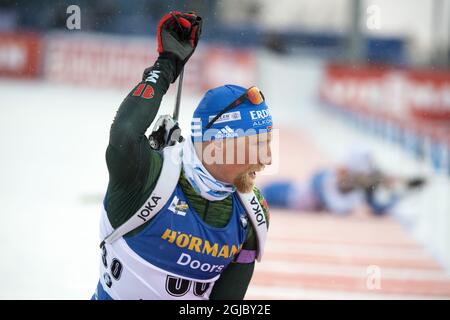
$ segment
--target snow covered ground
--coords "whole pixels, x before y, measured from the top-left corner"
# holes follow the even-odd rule
[[[69,298],[80,299],[87,298],[93,292],[97,276],[97,227],[102,193],[107,183],[107,172],[104,160],[104,153],[108,137],[108,128],[114,115],[116,106],[123,95],[117,92],[99,92],[95,90],[73,88],[33,81],[25,82],[0,80],[0,135],[1,157],[0,161],[1,227],[1,271],[4,276],[0,292],[0,298],[12,298],[48,299]]]

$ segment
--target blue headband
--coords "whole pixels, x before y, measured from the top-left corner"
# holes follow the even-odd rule
[[[247,89],[236,85],[227,85],[209,90],[205,95],[194,112],[191,125],[192,139],[194,142],[203,141],[210,141],[216,139],[233,138],[258,134],[271,131],[272,127],[272,119],[265,101],[258,105],[254,105],[250,101],[246,101],[220,116],[209,129],[205,129],[206,125],[218,114],[231,103],[247,91]]]

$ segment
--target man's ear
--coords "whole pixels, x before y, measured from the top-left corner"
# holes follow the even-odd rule
[[[222,164],[224,163],[225,147],[225,140],[223,139],[214,139],[212,143],[214,150],[214,151],[213,155],[216,162],[216,164]]]
[[[214,149],[218,152],[222,152],[224,148],[224,146],[225,144],[223,139],[215,139],[214,141],[213,139]]]
[[[203,150],[201,159],[203,163],[208,165],[215,164],[222,164],[224,160],[223,161],[224,145],[224,141],[222,140],[211,140],[213,141],[204,142],[202,145]]]

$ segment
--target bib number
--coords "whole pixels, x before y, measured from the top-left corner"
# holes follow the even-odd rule
[[[195,296],[202,297],[208,289],[210,285],[210,283],[193,282],[193,281],[172,276],[168,275],[166,279],[166,291],[171,295],[176,297],[180,297],[186,295],[192,287],[193,293]]]

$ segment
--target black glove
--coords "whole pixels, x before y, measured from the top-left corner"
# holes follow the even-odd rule
[[[158,48],[159,55],[169,59],[174,63],[175,71],[174,77],[172,83],[176,80],[181,71],[188,60],[192,55],[198,43],[201,34],[202,24],[202,19],[193,12],[186,13],[182,13],[178,11],[173,11],[163,17],[160,21],[157,28]]]
[[[178,124],[171,116],[167,115],[161,115],[154,125],[154,129],[149,137],[149,142],[152,149],[160,151],[165,147],[174,145],[177,142],[181,142],[185,139],[181,135],[181,130]]]

